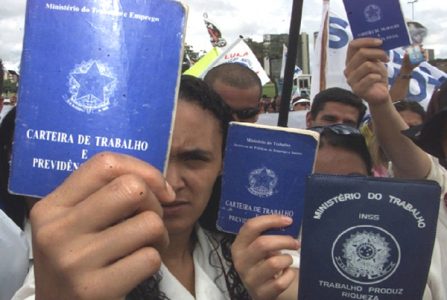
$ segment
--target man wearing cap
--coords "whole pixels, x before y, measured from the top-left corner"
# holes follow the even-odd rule
[[[310,100],[305,98],[299,97],[295,97],[292,101],[292,110],[294,111],[309,110],[310,106]]]
[[[233,117],[236,121],[256,123],[260,109],[260,100],[262,92],[262,86],[261,81],[256,73],[249,68],[239,63],[224,63],[213,68],[208,72],[204,78],[204,81],[214,89],[231,109],[233,114]]]
[[[306,114],[306,124],[308,128],[318,126],[325,126],[339,123],[349,125],[358,128],[366,111],[366,107],[358,96],[351,92],[342,88],[334,87],[322,91],[315,96],[312,103],[310,111]]]
[[[408,179],[425,179],[437,181],[442,189],[441,197],[443,198],[447,190],[447,172],[439,163],[438,159],[426,153],[409,138],[401,133],[408,127],[394,107],[388,89],[388,76],[385,64],[389,59],[386,52],[380,48],[382,43],[381,39],[364,38],[351,41],[348,50],[346,64],[345,75],[354,92],[368,102],[371,114],[374,122],[376,135],[383,149],[393,165],[393,170],[396,177]],[[447,208],[441,199],[436,236],[428,278],[423,300],[433,299],[440,300],[447,299]],[[447,143],[446,124],[447,114],[445,110],[437,114],[425,125],[423,130],[431,127],[431,123],[439,118],[443,120],[435,130],[441,132],[440,137],[434,144],[445,153],[447,149]],[[428,146],[427,151],[432,150]]]

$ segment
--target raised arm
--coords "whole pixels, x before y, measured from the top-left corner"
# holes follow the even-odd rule
[[[407,97],[409,89],[411,77],[412,72],[418,65],[411,64],[408,53],[405,53],[402,61],[402,65],[399,71],[399,73],[394,82],[391,86],[389,91],[392,101],[395,102],[400,100],[404,100]]]
[[[408,128],[394,107],[388,90],[387,71],[384,64],[388,61],[387,53],[378,47],[383,43],[378,39],[365,38],[352,41],[349,46],[346,63],[345,76],[354,93],[368,102],[375,127],[375,131],[381,146],[392,162],[394,171],[397,177],[406,178],[421,179],[426,177],[430,170],[430,161],[427,154],[401,133],[401,131]]]

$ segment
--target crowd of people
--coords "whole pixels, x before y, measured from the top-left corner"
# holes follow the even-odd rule
[[[165,176],[149,164],[129,156],[107,152],[92,157],[49,195],[40,200],[8,194],[7,181],[15,114],[15,108],[8,113],[0,127],[1,224],[0,232],[10,231],[9,244],[16,245],[29,241],[23,258],[18,251],[13,253],[0,249],[0,273],[5,273],[3,266],[11,268],[18,275],[4,283],[0,280],[0,296],[16,299],[297,299],[299,270],[290,266],[301,245],[297,237],[264,235],[265,230],[291,225],[291,218],[278,215],[260,216],[247,221],[236,236],[218,232],[215,226],[226,135],[229,121],[256,122],[261,109],[262,86],[257,74],[240,64],[228,63],[211,69],[203,79],[182,75],[169,160]],[[405,179],[435,180],[442,190],[435,244],[423,300],[447,300],[447,206],[444,201],[447,185],[447,172],[444,167],[447,153],[447,84],[441,85],[434,94],[427,113],[400,95],[408,88],[406,75],[390,91],[385,63],[389,60],[378,39],[365,38],[352,41],[349,46],[344,74],[353,91],[330,87],[315,96],[311,103],[294,98],[293,106],[307,106],[306,127],[321,133],[315,168],[316,173],[345,175],[390,176]],[[370,118],[364,123],[367,107],[364,102],[368,103]],[[24,232],[11,230],[13,221]],[[284,248],[296,254],[283,253]]]

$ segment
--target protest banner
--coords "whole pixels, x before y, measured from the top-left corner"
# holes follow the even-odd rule
[[[259,77],[261,81],[262,85],[270,82],[270,79],[252,51],[249,47],[245,42],[241,36],[236,41],[223,50],[223,51],[216,60],[214,60],[202,74],[201,77],[204,77],[207,72],[214,67],[224,63],[239,63],[244,65],[248,67],[254,71]]]
[[[219,56],[220,52],[218,48],[214,47],[212,49],[203,56],[190,68],[183,73],[183,74],[198,77],[200,77],[212,62]]]

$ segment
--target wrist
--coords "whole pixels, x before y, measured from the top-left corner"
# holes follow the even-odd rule
[[[412,77],[411,73],[402,73],[398,75],[399,78],[404,79],[411,79]]]

